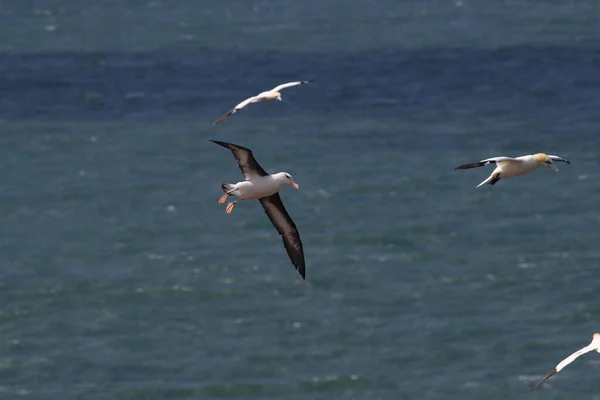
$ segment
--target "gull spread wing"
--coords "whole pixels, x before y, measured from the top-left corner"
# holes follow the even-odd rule
[[[264,170],[253,157],[252,151],[244,147],[225,142],[210,140],[212,142],[231,150],[246,180],[250,180],[256,177],[269,175]]]
[[[261,204],[270,220],[281,236],[286,250],[290,259],[298,272],[305,280],[305,262],[302,243],[296,226],[286,210],[282,202],[278,193],[260,199]]]
[[[540,386],[547,380],[555,374],[571,363],[577,358],[582,355],[591,351],[596,350],[597,346],[594,340],[591,344],[577,351],[562,361],[547,375],[530,390],[531,391],[535,390]]]
[[[291,82],[279,85],[274,88],[270,90],[271,92],[276,91],[274,92],[279,91],[283,89],[299,85],[311,83],[316,81],[314,80],[304,80],[306,81],[301,81]]]
[[[214,122],[213,121],[213,126],[217,124],[232,115],[236,112],[240,110],[249,104],[254,103],[256,100],[256,95],[245,100],[237,105],[232,109],[218,119]]]
[[[478,162],[461,165],[455,168],[455,170],[458,169],[467,169],[479,167],[494,163],[497,163],[511,161],[516,161],[516,159],[515,158],[507,157],[493,157],[495,158],[491,158],[483,160]]]
[[[558,161],[568,163],[566,164],[570,164],[572,163],[568,160],[558,156],[552,155],[548,155],[548,157],[554,161]]]

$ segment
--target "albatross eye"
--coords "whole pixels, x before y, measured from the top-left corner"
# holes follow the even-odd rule
[[[286,173],[286,175],[285,173],[286,178],[291,179],[291,176],[290,175]]]

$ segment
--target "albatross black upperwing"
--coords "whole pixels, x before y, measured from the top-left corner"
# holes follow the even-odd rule
[[[244,147],[229,143],[220,141],[210,140],[212,142],[231,150],[235,158],[236,159],[244,177],[248,180],[254,177],[259,176],[264,176],[268,175],[266,171],[260,166],[253,156],[252,151]]]
[[[302,244],[299,233],[296,226],[286,210],[282,202],[278,193],[276,193],[268,197],[264,197],[259,200],[270,220],[281,236],[286,250],[290,259],[298,272],[305,280],[305,261]]]

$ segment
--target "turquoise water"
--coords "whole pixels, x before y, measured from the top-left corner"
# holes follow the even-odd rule
[[[0,398],[59,399],[450,399],[598,398],[600,363],[597,352],[580,359],[531,395],[527,390],[569,353],[587,344],[598,329],[600,281],[600,173],[600,34],[597,2],[395,1],[216,2],[98,1],[84,7],[79,1],[3,2],[0,15]],[[218,203],[221,183],[242,179],[230,153],[207,140],[223,140],[249,147],[268,172],[288,171],[300,185],[299,192],[286,187],[280,195],[301,233],[307,258],[306,282],[292,268],[278,236],[257,202],[241,202],[230,217]],[[540,151],[571,159],[556,173],[546,168],[484,188],[474,188],[491,173],[491,167],[455,172],[454,166],[493,156],[516,156]],[[319,79],[316,83],[284,91],[283,103],[254,105],[213,128],[211,122],[249,95],[296,79]]]

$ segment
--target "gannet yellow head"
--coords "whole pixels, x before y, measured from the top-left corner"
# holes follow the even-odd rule
[[[600,352],[600,333],[595,333],[593,336],[592,344],[594,344],[597,346],[596,350],[599,354]]]
[[[540,165],[544,165],[552,169],[558,173],[558,169],[554,164],[552,160],[547,154],[543,153],[538,153],[534,155],[534,156],[536,160]]]
[[[272,92],[272,95],[271,95],[274,101],[275,99],[281,101],[282,101],[281,93],[279,92]]]

